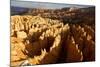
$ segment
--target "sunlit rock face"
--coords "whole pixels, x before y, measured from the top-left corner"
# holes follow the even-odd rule
[[[20,16],[16,15],[18,16],[13,16],[11,17],[12,29],[13,31],[11,37],[11,41],[13,41],[15,42],[15,37],[16,39],[16,41],[19,41],[17,42],[16,43],[15,45],[13,42],[11,42],[11,47],[12,45],[17,47],[21,50],[18,51],[22,52],[23,55],[25,55],[25,59],[24,57],[23,60],[21,59],[23,58],[19,58],[20,53],[16,54],[16,57],[18,57],[18,59],[11,58],[12,62],[13,63],[18,61],[28,60],[29,63],[32,64],[41,64],[56,63],[57,59],[58,59],[61,48],[61,45],[63,40],[67,34],[65,33],[69,32],[69,25],[67,24],[65,25],[61,22],[57,20],[53,20],[46,18],[45,19],[38,16]],[[22,47],[20,47],[20,44],[21,43],[23,47],[23,51],[22,50],[21,51]],[[13,53],[11,54],[12,58],[14,55],[13,55],[14,51],[13,50],[10,51],[13,51]],[[16,44],[19,44],[19,45],[18,47]],[[13,49],[15,49],[14,47]],[[16,50],[17,52],[17,49]]]
[[[94,12],[91,7],[91,13],[89,8],[89,11],[87,7],[87,9],[78,9],[72,8],[65,10],[65,8],[64,7],[63,11],[59,10],[51,10],[53,11],[48,10],[47,13],[42,10],[43,9],[38,9],[37,13],[33,10],[35,12],[36,16],[35,17],[31,11],[30,12],[23,14],[25,15],[17,15],[11,16],[11,66],[28,65],[47,64],[60,63],[79,62],[90,61],[94,61],[95,59],[95,19]],[[41,12],[38,12],[39,11]],[[56,12],[58,13],[55,13]]]

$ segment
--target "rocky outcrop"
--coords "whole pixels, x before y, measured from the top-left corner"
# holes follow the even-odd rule
[[[61,22],[57,20],[53,20],[45,18],[45,20],[42,18],[38,16],[12,16],[11,19],[12,17],[12,22],[11,20],[12,25],[12,29],[13,31],[11,37],[15,38],[14,37],[18,38],[18,41],[20,38],[20,40],[23,44],[24,50],[25,51],[19,50],[23,52],[23,54],[27,56],[25,59],[26,61],[27,59],[30,64],[43,64],[56,63],[56,62],[58,58],[60,53],[61,47],[62,42],[65,37],[67,32],[68,32],[69,28],[69,25],[67,24],[65,25]],[[11,58],[11,60],[13,64],[15,61],[12,61],[13,60],[14,60],[14,58]],[[20,59],[16,60],[16,62],[18,61],[20,61]],[[19,46],[20,50],[22,47]],[[12,45],[14,43],[11,43],[11,47]],[[13,38],[12,41],[14,40]],[[20,55],[19,53],[18,56]],[[23,25],[23,29],[22,27]],[[19,44],[18,42],[17,44]],[[16,45],[15,43],[14,45]],[[13,51],[12,49],[11,51]],[[13,57],[13,55],[11,56]]]
[[[95,32],[94,31],[90,26],[84,25],[82,26],[77,24],[75,25],[70,25],[70,33],[67,38],[65,43],[66,49],[65,47],[66,53],[66,61],[69,62],[85,61],[94,61],[95,59]]]
[[[95,18],[93,8],[89,8],[89,10],[85,9],[77,9],[73,8],[67,9],[65,8],[61,10],[53,10],[55,11],[48,10],[48,11],[39,9],[41,10],[38,13],[37,9],[33,10],[34,11],[26,14],[29,14],[27,15],[19,15],[11,16],[11,64],[12,66],[27,65],[45,64],[60,63],[79,62],[90,61],[94,61],[95,59]],[[37,11],[37,13],[32,13],[35,12]],[[32,15],[35,14],[36,14],[36,16]],[[91,9],[91,13],[90,11]],[[69,21],[66,21],[67,20]]]

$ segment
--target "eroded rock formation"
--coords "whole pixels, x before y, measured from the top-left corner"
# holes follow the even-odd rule
[[[90,8],[89,10],[85,9],[79,10],[81,9],[77,9],[75,10],[71,8],[72,9],[68,9],[64,8],[66,9],[61,9],[64,11],[59,10],[51,11],[41,10],[41,8],[39,13],[37,10],[37,9],[31,10],[35,12],[30,12],[26,13],[29,15],[19,15],[11,16],[11,66],[24,65],[28,65],[45,64],[59,63],[74,62],[79,62],[90,61],[94,61],[95,59],[95,18],[93,9],[90,13]],[[35,17],[33,14],[33,13],[37,15]],[[66,21],[67,20],[69,21]]]
[[[20,50],[21,53],[22,51],[22,54],[26,56],[24,59],[29,61],[30,64],[43,64],[56,63],[57,59],[59,56],[61,46],[62,42],[66,35],[66,33],[67,33],[69,29],[69,25],[68,24],[64,25],[61,21],[61,24],[60,21],[56,20],[47,19],[47,18],[44,19],[38,16],[12,16],[11,19],[12,17],[12,22],[11,20],[12,25],[12,29],[13,31],[11,37],[12,40],[11,41],[15,41],[14,37],[15,38],[19,38],[18,39],[21,43],[22,44],[23,43],[23,52],[22,49],[21,51],[22,47],[19,46],[21,45],[18,46]],[[18,60],[14,58],[11,58],[11,60],[15,60],[11,62],[15,62],[20,61],[21,57],[20,59],[19,56],[21,54],[16,54],[16,56],[18,59]],[[15,44],[13,44],[13,42],[11,42],[11,46],[13,45],[17,45]],[[16,42],[17,44],[21,44],[19,42],[18,43]],[[13,57],[13,54],[10,55]],[[12,49],[11,51],[13,51]]]

